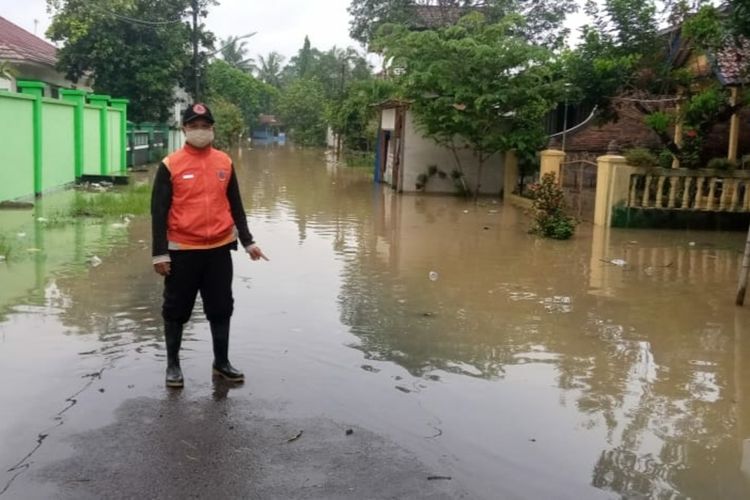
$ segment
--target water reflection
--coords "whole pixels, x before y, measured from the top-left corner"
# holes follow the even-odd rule
[[[247,186],[253,197],[253,210],[265,210],[268,217],[292,217],[298,228],[300,245],[311,228],[328,237],[343,266],[339,303],[341,319],[357,340],[350,345],[363,352],[365,359],[397,363],[416,377],[438,381],[442,372],[502,382],[510,366],[551,366],[563,406],[573,404],[583,417],[583,429],[605,429],[605,439],[591,469],[591,485],[629,498],[742,497],[750,494],[740,472],[741,452],[750,421],[750,407],[742,395],[750,379],[744,362],[750,350],[743,338],[747,311],[734,311],[730,294],[738,269],[742,237],[733,234],[638,231],[604,231],[583,227],[573,242],[544,242],[526,234],[522,214],[486,199],[476,206],[451,198],[400,196],[370,186],[368,175],[318,167],[320,158],[301,158],[301,171],[286,168],[282,151],[260,158],[267,175]]]
[[[629,498],[749,498],[750,450],[750,368],[749,311],[731,305],[743,241],[743,234],[601,230],[583,226],[570,242],[546,242],[528,234],[523,213],[487,199],[476,205],[459,199],[428,196],[399,196],[372,184],[370,170],[344,168],[320,151],[286,148],[246,151],[236,158],[246,208],[261,240],[290,242],[289,258],[274,285],[290,292],[283,305],[260,302],[267,310],[247,314],[260,328],[250,348],[282,377],[291,377],[305,361],[304,378],[336,381],[343,413],[354,414],[366,407],[387,431],[404,438],[409,412],[424,411],[430,428],[414,440],[430,442],[430,451],[456,457],[470,483],[490,485],[482,491],[496,491],[501,483],[513,497],[529,497],[536,488],[513,477],[542,477],[569,497],[613,495]],[[26,308],[42,307],[67,333],[96,337],[93,353],[130,364],[142,354],[161,356],[159,317],[161,286],[149,263],[147,220],[135,220],[125,232],[84,226],[59,237],[44,234],[43,248],[67,248],[83,263],[76,273],[53,273],[48,251],[30,258],[23,282],[32,284],[35,298],[22,300]],[[269,278],[238,265],[235,288],[239,301],[275,295],[271,285],[255,296],[254,285]],[[106,240],[110,253],[96,269],[84,265],[92,242]],[[398,403],[376,390],[363,394],[360,375],[364,373],[403,398]],[[208,388],[214,402],[239,399],[240,394],[218,385]],[[344,331],[342,345],[320,340],[335,338],[336,326]],[[198,306],[196,325],[204,323]],[[291,336],[278,335],[287,326]],[[187,356],[192,354],[188,331]]]

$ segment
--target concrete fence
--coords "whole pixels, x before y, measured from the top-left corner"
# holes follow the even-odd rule
[[[586,161],[565,162],[565,153],[555,150],[545,150],[540,153],[541,175],[553,172],[564,192],[572,215],[602,227],[642,227],[646,228],[673,227],[677,228],[734,229],[746,228],[750,217],[750,170],[724,171],[705,169],[667,169],[629,166],[623,156],[612,154],[599,157],[596,164]],[[515,162],[507,161],[505,186],[515,186],[518,182],[518,169]],[[531,200],[519,196],[508,190],[504,196],[512,203],[528,209],[531,205]]]
[[[0,201],[16,199],[36,195],[72,182],[84,175],[113,175],[126,171],[126,118],[128,101],[124,99],[114,99],[105,95],[88,94],[79,90],[61,90],[59,99],[44,97],[45,84],[37,81],[17,81],[18,92],[0,91],[0,134],[3,138],[3,146],[0,150]]]
[[[595,224],[603,226],[632,226],[655,227],[666,225],[685,225],[683,222],[710,221],[712,225],[745,227],[750,211],[750,171],[721,171],[705,169],[691,170],[635,167],[628,165],[623,156],[609,155],[598,158],[598,176],[596,190]]]

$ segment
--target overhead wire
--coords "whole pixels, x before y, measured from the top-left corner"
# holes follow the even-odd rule
[[[156,21],[135,18],[120,14],[95,4],[91,5],[99,11],[107,14],[119,20],[150,27],[161,27],[184,22],[182,18],[178,18],[170,20]]]

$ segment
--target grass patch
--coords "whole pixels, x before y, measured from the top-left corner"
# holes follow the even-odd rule
[[[368,168],[374,166],[375,158],[375,152],[368,152],[346,151],[344,155],[345,164],[349,167],[358,168]]]
[[[0,234],[0,259],[4,260],[8,260],[10,258],[11,250],[11,245],[6,236]]]
[[[125,214],[142,215],[149,212],[150,206],[151,186],[147,184],[140,184],[136,185],[130,185],[124,188],[109,192],[99,193],[77,193],[70,210],[70,215],[74,217],[95,217],[100,218],[121,216]]]

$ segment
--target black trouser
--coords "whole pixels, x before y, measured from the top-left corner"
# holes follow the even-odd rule
[[[164,320],[184,324],[189,320],[194,306],[197,293],[200,292],[206,317],[210,322],[228,320],[233,312],[232,278],[233,274],[233,266],[230,251],[235,245],[231,244],[219,248],[207,250],[192,250],[170,251],[171,265],[171,273],[165,278],[164,299],[162,313]]]

